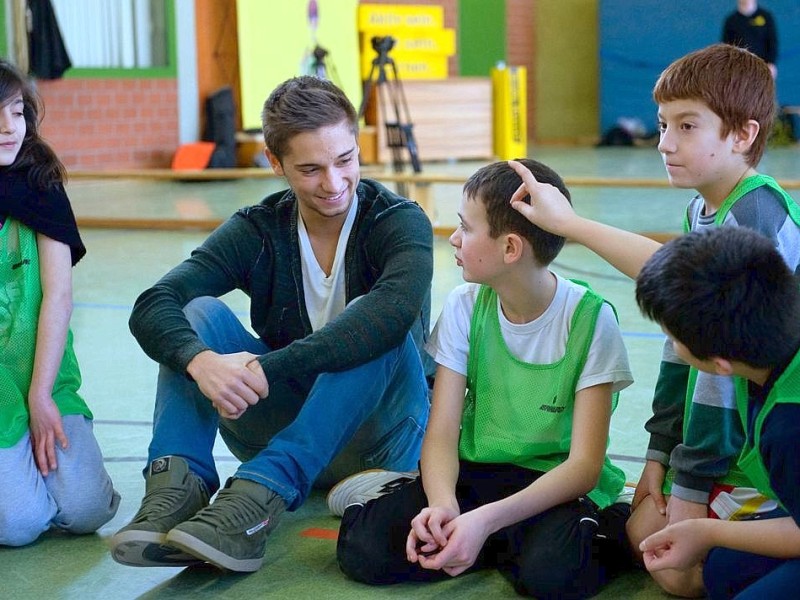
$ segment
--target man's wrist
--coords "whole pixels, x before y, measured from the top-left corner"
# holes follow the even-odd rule
[[[194,355],[188,362],[186,366],[186,375],[192,380],[196,380],[196,376],[203,368],[202,366],[204,359],[214,352],[210,350],[203,350]]]

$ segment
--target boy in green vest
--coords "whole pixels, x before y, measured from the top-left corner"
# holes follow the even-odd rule
[[[345,506],[336,554],[341,568],[350,578],[373,584],[432,580],[492,566],[506,575],[519,593],[541,597],[577,598],[592,596],[627,553],[623,526],[630,506],[615,502],[624,484],[624,475],[606,456],[610,419],[618,391],[632,383],[627,356],[612,307],[588,288],[555,275],[548,266],[564,245],[564,238],[543,232],[511,208],[507,200],[520,183],[519,177],[505,161],[479,169],[466,183],[459,209],[460,225],[450,239],[466,283],[451,292],[426,348],[437,364],[431,416],[423,442],[419,477],[410,477],[391,492],[363,504],[353,492],[386,473],[366,472],[344,481],[331,491],[329,504]],[[560,176],[540,163],[527,159],[523,165],[568,195]]]
[[[774,117],[774,83],[766,63],[748,51],[718,43],[680,58],[663,72],[654,88],[661,134],[658,146],[672,186],[698,190],[683,218],[686,232],[721,226],[739,226],[754,229],[771,239],[794,274],[800,267],[800,211],[792,198],[770,177],[757,173],[755,169],[763,154]],[[653,415],[644,427],[650,434],[646,464],[637,486],[627,531],[634,550],[645,537],[669,524],[686,519],[712,516],[731,521],[773,510],[776,504],[759,492],[734,463],[745,437],[737,415],[733,378],[701,372],[684,363],[666,342],[653,401]],[[533,191],[534,205],[519,202],[514,205],[541,227],[584,244],[633,278],[657,244],[630,234],[632,239],[619,239],[619,231],[575,216],[570,206],[558,194]],[[704,594],[700,564],[684,571],[660,571],[653,576],[666,591],[679,596],[696,597]],[[642,244],[646,251],[643,256],[633,250]]]
[[[677,355],[701,371],[736,377],[738,413],[747,434],[738,465],[763,494],[780,503],[781,508],[755,519],[740,521],[705,519],[678,522],[648,537],[641,543],[645,564],[652,573],[667,569],[684,569],[704,561],[704,579],[709,598],[796,598],[800,572],[800,375],[800,287],[770,240],[745,228],[721,228],[692,233],[667,243],[646,262],[637,279],[636,297],[643,314],[660,324],[671,340]]]

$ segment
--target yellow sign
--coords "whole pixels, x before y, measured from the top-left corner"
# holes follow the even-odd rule
[[[448,74],[447,56],[415,53],[391,55],[395,65],[397,78],[402,80],[411,79],[445,79]],[[372,59],[362,55],[361,74],[363,79],[369,79],[372,66]],[[395,77],[391,71],[391,66],[385,65],[386,74],[391,80]],[[373,75],[372,79],[377,79],[377,70]]]
[[[456,38],[454,29],[413,29],[409,28],[397,29],[383,29],[379,28],[361,31],[361,46],[368,55],[372,48],[372,38],[389,36],[395,39],[395,45],[389,54],[412,52],[451,55],[456,53]]]
[[[444,10],[442,6],[419,5],[394,5],[360,4],[358,8],[358,30],[364,30],[382,28],[412,27],[419,28],[441,28],[444,24]]]
[[[500,160],[507,160],[527,156],[527,100],[526,67],[500,66],[492,70],[493,107],[494,117],[494,152]]]

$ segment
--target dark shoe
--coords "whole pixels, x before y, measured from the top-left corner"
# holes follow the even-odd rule
[[[175,456],[167,456],[153,460],[145,476],[146,492],[139,510],[129,524],[119,530],[111,539],[111,550],[114,560],[127,566],[188,566],[201,563],[197,558],[166,545],[167,532],[176,525],[190,518],[209,503],[209,494],[203,481],[189,469],[185,459]]]
[[[267,536],[276,527],[279,517],[287,507],[285,501],[274,491],[258,483],[243,479],[230,479],[211,505],[203,509],[192,518],[174,527],[167,535],[167,543],[205,561],[227,570],[241,572],[254,572],[263,565]]]

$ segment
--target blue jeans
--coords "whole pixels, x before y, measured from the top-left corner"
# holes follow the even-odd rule
[[[313,485],[328,486],[353,473],[366,469],[412,470],[416,468],[429,410],[428,391],[417,348],[408,334],[402,344],[377,358],[347,371],[319,374],[307,396],[289,381],[270,382],[269,395],[250,408],[237,420],[228,420],[220,417],[209,401],[186,375],[161,366],[159,371],[152,440],[148,452],[148,462],[165,455],[177,455],[186,459],[191,469],[203,479],[213,494],[220,484],[212,453],[217,430],[233,454],[242,462],[234,477],[255,481],[277,492],[286,502],[290,511],[298,508],[308,496]],[[263,342],[248,332],[229,308],[217,298],[203,297],[192,301],[183,310],[202,341],[214,351],[223,354],[245,351],[259,355],[271,351]]]

